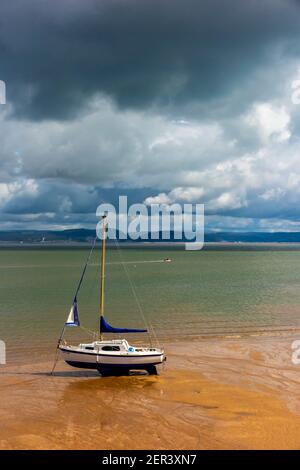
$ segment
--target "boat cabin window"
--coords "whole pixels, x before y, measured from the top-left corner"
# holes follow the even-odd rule
[[[85,349],[88,350],[94,350],[94,347],[90,346],[86,346]]]
[[[120,347],[118,346],[103,346],[102,349],[104,351],[120,351]]]

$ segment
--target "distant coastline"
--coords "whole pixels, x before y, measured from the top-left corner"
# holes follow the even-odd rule
[[[300,242],[286,243],[288,242],[205,242],[201,251],[285,251],[300,251]],[[65,241],[37,242],[24,242],[22,243],[14,241],[0,241],[0,250],[11,249],[25,250],[32,249],[42,250],[43,249],[63,249],[67,250],[72,249],[84,249],[91,246],[91,241]],[[163,242],[159,241],[145,242],[130,242],[124,241],[121,243],[116,244],[114,241],[107,242],[111,249],[119,248],[124,249],[168,250],[184,250],[185,242]]]
[[[300,232],[207,232],[205,235],[205,241],[204,250],[296,250],[300,249]],[[22,230],[0,231],[0,248],[81,248],[90,246],[96,235],[95,230],[82,228],[77,229],[57,230]],[[184,243],[194,241],[184,237],[179,237],[177,233],[172,232],[169,234],[162,232],[158,232],[155,234],[145,233],[143,239],[139,239],[134,241],[126,239],[121,233],[117,232],[118,246],[125,248],[169,249],[182,249]],[[108,242],[112,248],[117,245],[115,240],[109,240]]]
[[[96,234],[95,229],[77,228],[76,229],[54,230],[0,230],[0,243],[21,243],[19,244],[34,243],[46,244],[53,243],[75,243],[89,243],[95,238]],[[214,243],[219,244],[272,243],[290,243],[295,244],[300,243],[300,232],[262,232],[206,231],[204,238],[206,244]],[[133,241],[131,240],[127,241],[127,237],[122,233],[117,231],[116,236],[120,244],[129,243],[137,244],[140,243],[183,243],[193,241],[192,236],[195,234],[191,233],[191,237],[187,237],[173,231],[169,232],[159,231],[155,233],[143,232],[143,237]]]

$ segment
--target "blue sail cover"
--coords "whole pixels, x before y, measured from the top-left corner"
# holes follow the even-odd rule
[[[103,316],[101,316],[100,319],[100,329],[101,333],[138,333],[147,332],[147,329],[135,329],[119,328],[115,328],[109,325],[105,320]]]

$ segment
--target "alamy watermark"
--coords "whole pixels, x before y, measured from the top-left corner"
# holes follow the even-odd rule
[[[299,365],[300,363],[300,340],[296,340],[292,343],[291,347],[293,351],[292,356],[292,363],[295,365]]]
[[[6,363],[6,346],[4,341],[0,340],[0,365],[5,365]]]
[[[298,78],[292,81],[291,86],[292,92],[291,96],[291,100],[294,105],[299,105],[300,103],[300,67],[298,70]]]
[[[204,205],[190,203],[181,205],[177,203],[171,204],[153,204],[149,205],[143,204],[134,204],[128,207],[127,196],[119,196],[118,207],[108,203],[99,205],[96,212],[96,216],[100,219],[96,229],[98,238],[102,239],[102,218],[103,214],[107,214],[108,232],[108,238],[112,240],[150,241],[177,242],[185,242],[185,250],[199,250],[203,248],[204,242]]]
[[[6,103],[6,85],[4,81],[0,80],[0,105],[5,105]]]

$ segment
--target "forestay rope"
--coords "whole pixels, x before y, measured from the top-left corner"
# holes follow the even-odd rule
[[[160,347],[158,338],[152,325],[151,322],[148,322],[145,315],[137,294],[134,282],[131,278],[127,268],[126,263],[123,258],[121,253],[121,249],[119,243],[117,239],[115,239],[115,242],[120,259],[122,265],[130,286],[135,300],[139,310],[141,316],[147,329],[150,345],[152,348],[152,339],[149,330],[151,330],[154,337],[158,346],[159,347]]]
[[[77,297],[81,287],[86,271],[88,265],[92,254],[96,244],[97,236],[93,241],[93,243],[90,251],[86,260],[86,262],[81,275],[77,288],[74,296],[73,303],[77,302]],[[63,327],[57,344],[55,357],[54,362],[51,373],[52,376],[53,374],[58,361],[59,353],[59,347],[63,339],[65,331],[66,325],[65,323]]]

